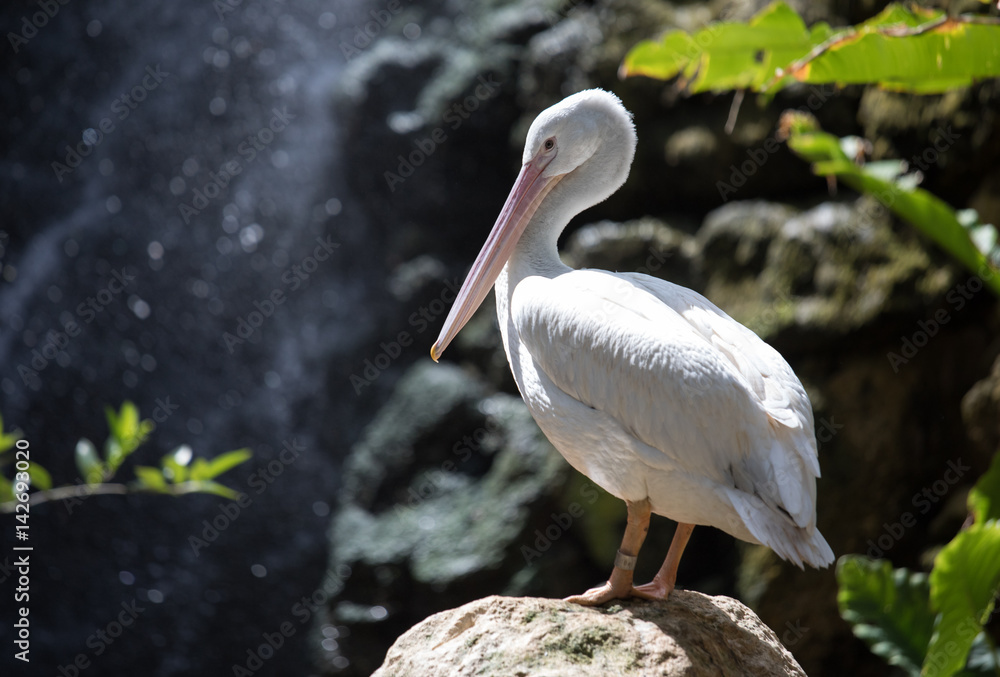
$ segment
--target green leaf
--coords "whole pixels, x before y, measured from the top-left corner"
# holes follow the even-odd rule
[[[96,447],[87,439],[83,438],[77,443],[75,451],[75,459],[76,465],[84,481],[88,484],[95,484],[99,483],[103,480],[105,469],[100,459]]]
[[[819,23],[810,31],[796,12],[783,2],[775,2],[763,9],[746,24],[735,22],[714,22],[691,35],[678,31],[667,32],[662,39],[641,42],[632,49],[626,57],[621,70],[623,76],[641,75],[668,80],[680,74],[689,91],[695,92],[750,88],[756,91],[775,73],[775,69],[785,65],[807,53],[812,47],[828,38],[831,32],[827,24]]]
[[[890,563],[884,560],[874,560],[858,555],[845,555],[838,560],[836,572],[839,587],[838,600],[841,615],[852,627],[854,634],[867,643],[874,654],[883,658],[891,665],[897,665],[913,676],[920,675],[920,667],[931,636],[935,616],[929,605],[929,585],[926,575],[901,569],[893,570]]]
[[[190,446],[186,445],[181,445],[174,450],[163,457],[162,461],[163,473],[164,477],[175,484],[183,482],[187,480],[190,472],[186,466],[190,463],[193,454]]]
[[[199,457],[191,468],[190,479],[195,480],[207,480],[212,479],[232,468],[244,462],[252,457],[252,452],[245,448],[224,453],[209,461]]]
[[[164,492],[168,490],[168,485],[161,469],[148,466],[136,466],[134,470],[141,487],[147,490]]]
[[[909,184],[901,179],[886,180],[884,166],[877,166],[875,171],[857,164],[844,153],[840,139],[819,130],[816,121],[810,115],[794,111],[786,111],[781,120],[781,128],[788,134],[787,142],[790,149],[805,160],[813,163],[812,169],[815,174],[823,176],[834,176],[859,192],[869,194],[895,213],[916,227],[979,277],[995,294],[1000,295],[1000,273],[978,249],[959,220],[958,213],[947,204],[932,194]]]
[[[134,452],[146,439],[156,425],[150,420],[140,420],[138,408],[131,401],[124,401],[118,414],[110,407],[104,407],[111,434],[105,444],[105,452],[109,473],[113,474],[120,466],[127,456]]]
[[[747,88],[772,94],[796,82],[836,85],[878,83],[882,88],[921,93],[938,93],[1000,75],[1000,27],[988,17],[945,16],[943,11],[916,8],[912,11],[892,3],[878,15],[854,27],[834,29],[821,22],[808,29],[799,15],[782,2],[773,3],[759,12],[748,23],[714,22],[690,35],[680,31],[667,32],[662,38],[638,43],[624,58],[620,73],[623,77],[638,75],[664,79],[680,76],[689,93]]]
[[[36,462],[31,462],[27,471],[31,479],[31,485],[41,490],[48,490],[52,488],[52,482],[50,474],[45,468]]]
[[[924,663],[922,675],[926,677],[949,677],[962,668],[975,638],[982,631],[982,624],[992,611],[995,596],[1000,586],[1000,523],[992,521],[974,526],[960,533],[940,551],[935,560],[934,568],[930,576],[931,602],[940,613]]]
[[[984,523],[990,520],[1000,520],[1000,452],[994,455],[990,468],[981,476],[969,494],[968,499],[968,506],[974,517],[976,523]]]
[[[214,494],[220,496],[233,500],[238,500],[240,497],[240,493],[226,486],[216,482],[208,480],[187,482],[187,492],[193,492]]]
[[[126,456],[122,445],[118,438],[110,437],[105,441],[104,454],[108,469],[108,476],[113,475],[124,460]]]
[[[120,412],[116,414],[111,407],[106,406],[105,411],[111,434],[116,438],[120,440],[125,440],[133,438],[138,434],[139,426],[139,417],[137,407],[130,401],[124,401],[121,406]]]
[[[200,480],[209,479],[208,474],[208,462],[202,457],[197,457],[191,465],[188,475],[190,480],[196,481]]]

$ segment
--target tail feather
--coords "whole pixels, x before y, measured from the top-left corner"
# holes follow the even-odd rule
[[[803,569],[805,563],[816,568],[824,568],[830,565],[835,559],[833,551],[813,522],[801,528],[788,516],[768,507],[759,497],[747,494],[734,488],[727,493],[731,503],[750,534],[760,543],[770,548],[781,557]]]

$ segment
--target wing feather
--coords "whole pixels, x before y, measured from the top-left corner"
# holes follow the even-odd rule
[[[689,289],[653,277],[626,272],[623,277],[644,288],[664,303],[673,307],[726,355],[730,362],[753,385],[753,389],[771,420],[795,432],[795,444],[788,450],[796,452],[795,464],[805,464],[815,478],[821,476],[815,439],[812,406],[800,381],[785,359],[775,350],[751,331],[699,294]]]

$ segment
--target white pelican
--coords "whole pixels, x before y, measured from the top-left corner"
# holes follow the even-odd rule
[[[521,171],[486,242],[471,269],[430,353],[435,362],[483,301],[494,281],[499,325],[506,354],[523,399],[541,429],[571,465],[627,505],[628,523],[609,582],[568,600],[590,606],[629,595],[664,600],[674,587],[679,559],[695,525],[712,525],[742,540],[766,545],[798,566],[826,567],[834,554],[815,525],[816,479],[820,475],[811,404],[799,380],[780,354],[697,292],[647,275],[568,268],[557,255],[557,238],[573,216],[611,196],[627,179],[637,141],[631,115],[614,94],[596,89],[576,93],[539,114],[528,131]],[[651,583],[633,587],[633,569],[653,511],[679,522],[664,564]]]

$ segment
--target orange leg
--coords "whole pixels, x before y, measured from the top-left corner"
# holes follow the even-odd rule
[[[648,531],[650,519],[650,504],[647,499],[636,503],[626,502],[628,514],[627,525],[621,546],[616,557],[614,569],[608,582],[601,586],[593,588],[582,594],[569,597],[564,601],[590,606],[599,605],[614,599],[629,597],[637,592],[633,585],[633,572],[636,558]]]
[[[655,599],[666,600],[675,585],[677,570],[681,557],[695,525],[683,523],[678,523],[669,551],[661,568],[654,578],[652,582],[633,588],[632,592],[636,596],[648,599]]]

